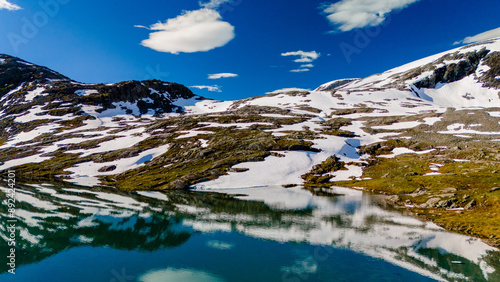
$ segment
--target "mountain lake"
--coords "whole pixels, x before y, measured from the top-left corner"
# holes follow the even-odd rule
[[[380,197],[356,190],[338,187],[307,190],[301,187],[285,188],[275,186],[211,191],[125,192],[100,188],[68,188],[50,185],[17,185],[14,215],[15,265],[9,265],[9,258],[4,257],[0,277],[0,281],[55,282],[101,281],[112,282],[135,281],[285,281],[293,282],[306,281],[500,281],[500,251],[474,238],[448,232],[430,222],[424,222],[386,207]],[[2,254],[9,254],[8,242],[11,235],[8,226],[13,221],[5,203],[2,207]],[[8,193],[7,188],[1,187],[2,194]]]

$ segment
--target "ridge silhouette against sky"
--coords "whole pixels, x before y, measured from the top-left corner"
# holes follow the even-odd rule
[[[61,72],[78,81],[90,83],[107,83],[127,80],[160,79],[197,87],[192,89],[197,94],[216,99],[235,99],[258,95],[285,87],[313,88],[330,80],[371,75],[423,57],[453,48],[453,44],[469,43],[471,39],[500,36],[498,13],[500,2],[496,0],[478,0],[473,2],[464,0],[346,0],[339,1],[317,0],[215,0],[199,2],[195,0],[101,1],[53,0],[30,1],[26,0],[0,0],[0,52],[16,56]]]

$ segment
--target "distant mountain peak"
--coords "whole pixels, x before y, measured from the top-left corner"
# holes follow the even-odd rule
[[[0,53],[0,97],[22,84],[36,84],[45,83],[56,80],[70,81],[70,79],[48,68],[30,63],[19,58]]]
[[[440,106],[451,107],[478,106],[483,107],[500,106],[500,99],[497,94],[500,87],[500,39],[494,39],[461,47],[412,62],[390,70],[364,78],[350,81],[344,80],[339,80],[327,83],[317,88],[316,91],[336,90],[337,94],[357,92],[355,93],[368,92],[375,94],[390,91],[403,91],[413,93],[416,97],[435,103]]]
[[[138,81],[128,81],[112,84],[85,84],[74,81],[63,75],[48,68],[30,63],[19,58],[0,53],[0,109],[5,113],[18,114],[36,105],[44,105],[61,103],[66,105],[70,104],[74,107],[82,108],[82,112],[86,111],[81,107],[87,105],[96,107],[96,112],[104,112],[110,109],[122,108],[124,113],[140,115],[145,113],[160,114],[173,112],[180,113],[184,111],[182,107],[174,104],[176,100],[204,99],[193,94],[191,90],[180,84],[156,80]]]
[[[209,188],[230,188],[309,183],[321,183],[360,178],[367,161],[361,154],[412,152],[425,148],[432,150],[457,144],[475,145],[474,141],[497,140],[500,135],[500,99],[498,87],[500,80],[500,39],[454,49],[361,79],[342,79],[329,82],[313,90],[293,88],[280,89],[263,95],[234,101],[217,101],[200,98],[183,85],[158,80],[128,81],[112,84],[82,84],[50,70],[10,56],[1,55],[0,71],[9,75],[0,94],[0,171],[15,168],[27,177],[65,180],[94,185],[100,184],[114,186],[127,190],[140,189],[182,189],[194,184]],[[400,149],[378,144],[386,141]],[[331,174],[333,168],[342,170],[337,174]]]

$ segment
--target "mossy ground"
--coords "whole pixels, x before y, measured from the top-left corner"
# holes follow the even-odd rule
[[[362,148],[363,153],[369,153],[374,157],[368,160],[369,165],[364,169],[362,179],[366,180],[336,182],[335,185],[350,187],[360,187],[368,191],[390,195],[397,195],[397,197],[390,197],[389,201],[396,206],[405,207],[413,214],[430,220],[447,229],[463,233],[481,238],[496,246],[500,246],[500,189],[496,189],[500,184],[500,147],[498,142],[483,140],[479,142],[467,139],[444,136],[454,141],[452,147],[440,147],[432,140],[441,140],[442,135],[434,138],[426,138],[424,133],[421,141],[393,140]],[[398,156],[394,158],[383,158],[378,156],[389,152],[395,147],[405,147],[424,150],[431,148],[436,148],[432,152],[425,154],[407,154]],[[431,167],[439,169],[439,175],[425,175],[434,172]],[[438,201],[443,201],[443,206],[435,206]],[[434,205],[428,204],[435,198]]]
[[[364,122],[364,131],[371,134],[390,132],[399,133],[397,137],[359,148],[359,153],[368,156],[361,181],[330,182],[332,172],[343,169],[345,164],[333,156],[302,177],[309,186],[329,184],[350,187],[362,187],[366,190],[391,195],[398,195],[395,205],[408,207],[414,214],[430,219],[447,228],[490,240],[492,244],[500,245],[500,231],[497,225],[500,215],[500,191],[492,189],[500,186],[500,143],[491,140],[500,138],[494,135],[472,135],[469,139],[441,133],[453,124],[460,123],[475,130],[500,132],[499,118],[493,118],[487,112],[499,109],[457,111],[450,109],[442,114],[432,112],[406,117],[368,117],[356,119]],[[71,154],[66,151],[95,148],[105,141],[109,141],[116,137],[108,137],[63,147],[52,153],[47,154],[51,159],[38,164],[27,164],[15,167],[25,183],[46,182],[54,183],[65,180],[59,176],[69,175],[66,169],[83,162],[108,163],[135,156],[147,150],[169,144],[168,151],[137,168],[122,173],[100,177],[103,185],[115,187],[126,191],[180,189],[225,175],[237,163],[260,161],[277,151],[296,150],[318,151],[311,140],[321,138],[321,134],[355,137],[354,133],[342,130],[344,126],[352,125],[352,119],[336,117],[317,123],[322,126],[321,130],[303,130],[283,132],[287,134],[278,137],[265,130],[278,129],[284,125],[302,123],[311,116],[292,114],[280,108],[248,106],[234,111],[217,115],[183,116],[158,120],[146,126],[145,132],[152,136],[128,148],[83,157],[79,154]],[[78,137],[82,134],[58,135],[43,134],[30,142],[35,144],[24,149],[1,149],[0,161],[4,162],[12,159],[39,154],[41,149],[60,140]],[[441,117],[434,125],[422,124],[414,128],[401,130],[377,129],[372,127],[400,122],[419,121],[433,117]],[[394,158],[383,158],[379,155],[390,154],[396,147],[403,147],[416,151],[434,149],[431,153],[402,155]],[[60,122],[64,129],[73,129],[83,125],[88,116],[80,116],[72,120]],[[468,208],[464,210],[446,210],[447,207],[425,206],[432,197],[452,203],[448,207]],[[41,120],[31,125],[19,124],[18,128],[11,128],[15,132],[26,132],[51,120]],[[133,128],[124,126],[118,129],[100,128],[94,131],[108,130],[108,134],[117,134]],[[355,112],[373,112],[372,108],[362,107],[337,114],[349,114]],[[198,130],[203,132],[194,137],[182,138],[186,131]],[[439,175],[424,175],[431,172],[432,164],[439,164]],[[264,113],[272,113],[287,116],[278,118],[260,115]],[[201,146],[201,139],[205,140],[206,146]],[[455,159],[463,159],[469,162],[459,162]],[[1,135],[0,142],[7,140]]]
[[[368,180],[339,182],[336,185],[351,187],[361,187],[369,191],[391,195],[399,195],[394,204],[407,207],[416,215],[425,217],[446,228],[489,240],[493,245],[500,246],[500,199],[500,190],[493,191],[500,186],[500,164],[496,162],[456,162],[442,157],[445,152],[441,152],[417,156],[413,155],[406,155],[391,159],[379,159],[376,164],[368,167],[364,170],[363,178],[372,178]],[[439,200],[449,200],[455,203],[456,207],[463,208],[474,201],[475,206],[459,211],[425,205],[431,198],[439,198]],[[428,168],[434,163],[445,164],[440,169],[441,175],[423,175],[432,171]]]
[[[115,165],[122,159],[138,156],[142,152],[165,145],[169,145],[168,151],[135,169],[114,175],[101,176],[102,184],[129,191],[138,190],[184,189],[191,185],[201,182],[215,179],[231,170],[232,166],[242,162],[261,161],[273,153],[270,151],[301,150],[318,152],[311,141],[318,135],[311,131],[290,131],[284,136],[277,137],[264,130],[280,128],[284,125],[300,123],[307,120],[307,115],[289,114],[285,117],[278,118],[261,116],[260,112],[278,112],[284,114],[288,112],[278,108],[248,106],[233,112],[215,115],[184,116],[160,119],[150,124],[145,124],[145,133],[151,135],[144,140],[126,148],[81,157],[81,153],[67,153],[76,150],[86,150],[97,148],[101,143],[118,138],[126,131],[134,129],[134,126],[124,125],[118,128],[100,128],[89,131],[95,139],[101,131],[107,131],[106,135],[100,138],[60,147],[54,152],[41,155],[52,159],[37,163],[30,163],[16,167],[21,181],[28,183],[63,181],[70,173],[65,170],[85,162],[92,162],[96,165],[103,164],[101,170],[108,172],[113,171],[117,166],[104,164],[116,162]],[[43,134],[29,142],[32,146],[22,148],[1,150],[0,162],[39,154],[46,147],[56,142],[71,138],[86,137],[81,133],[59,135]],[[60,123],[65,129],[74,129],[85,124],[86,116],[80,116],[74,119]],[[202,131],[198,135],[191,137],[182,137],[187,131]],[[202,146],[200,139],[205,140],[207,146]],[[227,124],[237,124],[242,126],[227,126]]]
[[[222,175],[227,174],[231,167],[239,163],[253,161],[262,161],[274,151],[293,150],[301,150],[318,151],[312,147],[313,143],[290,134],[282,137],[274,137],[270,132],[265,132],[260,129],[239,129],[219,127],[203,127],[203,130],[213,131],[213,134],[201,134],[196,137],[177,139],[174,134],[167,142],[170,146],[169,150],[161,156],[152,160],[141,167],[118,175],[103,177],[104,184],[115,186],[123,190],[146,190],[179,189],[201,182],[215,179]],[[207,147],[201,147],[199,139],[207,140]]]
[[[465,138],[451,134],[442,134],[450,125],[460,123],[465,128],[486,132],[500,132],[499,118],[490,116],[487,111],[499,111],[495,108],[482,110],[469,110],[457,111],[451,108],[441,115],[433,112],[405,117],[393,117],[389,116],[364,118],[358,119],[364,121],[364,131],[373,134],[389,132],[401,133],[396,137],[388,137],[386,141],[360,147],[358,153],[363,156],[365,162],[362,177],[357,180],[332,182],[323,181],[307,181],[306,186],[313,187],[331,185],[358,188],[374,193],[390,195],[387,202],[396,207],[403,208],[414,215],[430,220],[447,229],[481,238],[495,246],[500,246],[500,191],[500,144],[500,135],[491,134],[468,134],[470,138]],[[400,130],[374,129],[373,126],[388,125],[400,122],[417,121],[424,122],[424,118],[441,117],[434,125],[422,124],[413,128]],[[325,131],[339,130],[339,125],[350,125],[350,120],[337,118],[324,122]],[[402,147],[415,151],[433,150],[424,154],[404,154],[391,158],[381,157],[381,155],[391,155],[394,148]],[[313,175],[315,180],[323,180],[328,178],[328,172],[324,173],[314,169],[303,176],[310,180]]]

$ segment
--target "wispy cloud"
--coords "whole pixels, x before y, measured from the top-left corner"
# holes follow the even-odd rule
[[[190,88],[196,88],[201,90],[205,89],[212,92],[222,92],[219,86],[217,85],[209,86],[201,85],[199,86],[190,86]]]
[[[208,77],[208,79],[214,79],[227,78],[238,77],[238,74],[230,73],[218,73],[216,74],[210,74]]]
[[[320,54],[315,51],[307,52],[301,50],[299,51],[282,53],[281,56],[300,56],[300,58],[295,60],[294,61],[294,62],[301,63],[307,63],[312,62],[318,58],[319,58]]]
[[[336,3],[324,6],[323,10],[327,15],[327,19],[336,26],[337,30],[343,32],[349,31],[357,28],[361,28],[380,25],[385,21],[387,15],[394,10],[399,10],[405,8],[414,3],[418,2],[420,0],[343,0]]]
[[[290,71],[292,72],[306,72],[311,70],[309,69],[315,66],[311,63],[316,60],[321,56],[321,54],[315,51],[306,52],[301,50],[298,51],[282,53],[281,56],[297,56],[300,58],[295,59],[294,62],[299,63],[309,63],[309,64],[302,64],[299,69],[294,69]]]
[[[473,36],[469,36],[460,41],[458,41],[454,43],[455,45],[464,43],[466,44],[478,42],[494,38],[500,37],[500,27],[495,29],[484,32]]]
[[[21,7],[17,5],[11,3],[6,0],[0,0],[0,10],[3,9],[9,10],[14,11],[12,10],[17,10],[21,9]]]
[[[150,30],[150,28],[146,26],[142,25],[135,25],[133,26],[137,28],[141,28],[145,29]]]
[[[289,71],[291,72],[298,73],[303,72],[307,72],[311,70],[307,68],[302,68],[300,69],[294,69]]]
[[[209,9],[215,9],[219,8],[223,4],[231,2],[233,0],[211,0],[211,1],[204,3],[203,4],[200,0],[199,4],[201,7]]]
[[[208,51],[225,45],[235,37],[233,26],[227,22],[222,21],[221,15],[216,10],[204,8],[199,10],[185,12],[185,13],[164,23],[158,23],[149,27],[153,32],[149,34],[149,39],[142,41],[142,45],[157,51],[177,54],[182,52],[189,53]]]

